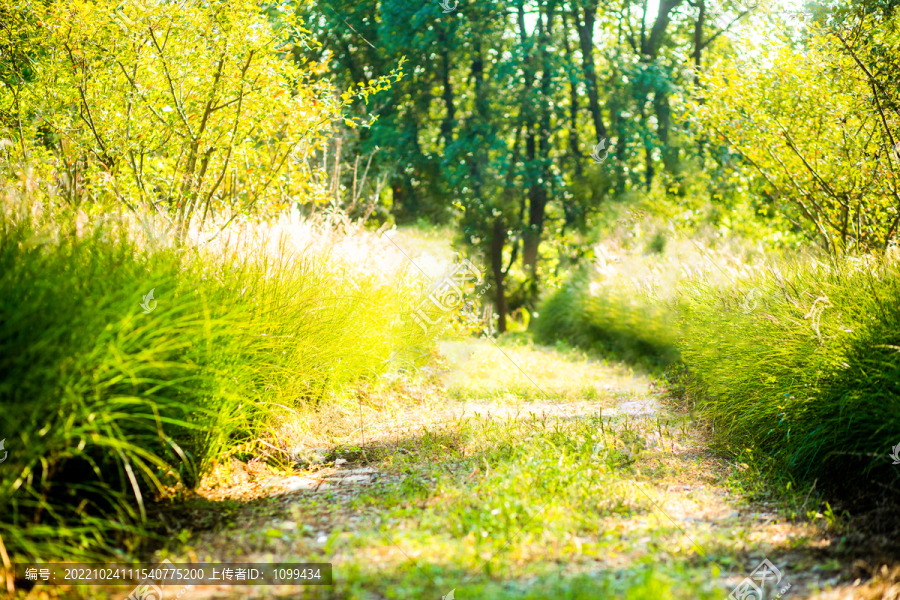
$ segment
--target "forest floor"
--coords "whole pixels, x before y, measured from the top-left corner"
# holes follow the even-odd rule
[[[397,599],[542,598],[724,598],[766,559],[775,567],[764,586],[766,597],[840,599],[889,597],[898,573],[868,584],[862,560],[873,560],[842,543],[840,519],[788,519],[785,506],[758,501],[758,487],[741,466],[712,454],[702,429],[670,399],[652,377],[626,365],[606,363],[574,351],[533,346],[523,334],[500,341],[482,340],[443,343],[441,370],[397,384],[401,398],[360,400],[358,414],[322,415],[329,424],[304,442],[313,450],[291,469],[276,474],[259,464],[234,462],[199,490],[199,496],[164,515],[173,539],[160,554],[173,562],[332,562],[333,587],[197,587],[184,594],[170,585],[164,596],[190,599],[272,597]]]

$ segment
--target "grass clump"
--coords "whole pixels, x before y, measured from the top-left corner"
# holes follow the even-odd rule
[[[544,301],[535,320],[535,339],[541,343],[552,343],[563,341],[627,362],[642,364],[652,368],[669,365],[678,358],[674,333],[675,313],[666,304],[649,302],[642,292],[589,283],[587,275],[578,275]]]
[[[279,426],[294,409],[320,406],[334,401],[404,361],[413,361],[434,341],[408,318],[405,325],[398,316],[411,307],[416,296],[401,280],[388,283],[348,269],[326,256],[291,252],[283,245],[274,252],[260,248],[250,252],[144,247],[124,232],[79,231],[75,222],[54,225],[54,235],[47,235],[35,218],[9,215],[0,221],[0,409],[4,414],[0,435],[10,456],[0,466],[0,538],[14,560],[90,559],[121,552],[140,553],[153,526],[148,516],[148,504],[180,489],[193,488],[216,463],[235,453],[288,455],[288,440],[279,439]],[[141,305],[152,289],[153,300]]]
[[[536,338],[544,342],[563,340],[617,358],[636,358],[668,366],[677,397],[687,395],[712,425],[711,433],[718,447],[744,460],[751,456],[766,472],[792,481],[873,498],[896,489],[899,474],[889,454],[900,441],[900,268],[895,258],[864,256],[824,261],[812,255],[781,261],[779,267],[752,260],[751,252],[699,246],[690,240],[674,241],[663,255],[640,256],[616,249],[614,240],[598,244],[595,264],[545,301],[537,321]]]
[[[689,299],[682,308],[680,349],[685,363],[693,376],[686,387],[715,426],[714,438],[735,453],[747,448],[758,450],[799,479],[850,488],[862,481],[878,481],[890,487],[899,478],[888,454],[900,439],[900,271],[895,262],[863,257],[833,263],[811,262],[794,266],[785,274],[773,268],[747,281],[741,288],[721,289],[700,284],[688,289]]]

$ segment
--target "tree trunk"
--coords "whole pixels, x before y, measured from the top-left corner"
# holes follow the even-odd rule
[[[523,266],[525,270],[534,273],[535,269],[540,232],[539,227],[543,219],[543,207],[540,203],[540,186],[533,180],[528,188],[529,210],[529,219],[524,231],[522,253]],[[526,139],[526,164],[533,165],[536,157],[536,142],[533,121],[528,124]]]
[[[607,130],[603,122],[599,101],[599,94],[593,52],[593,36],[598,4],[598,0],[588,0],[583,10],[583,22],[579,22],[579,17],[576,6],[574,12],[575,20],[582,56],[582,66],[588,93],[589,107],[593,120],[596,136],[598,140],[607,138]]]
[[[706,15],[706,7],[705,0],[698,0],[697,5],[699,9],[698,18],[694,25],[693,40],[694,49],[692,53],[692,57],[694,65],[694,72],[692,76],[692,85],[696,87],[699,83],[698,77],[701,64],[702,51],[705,45],[703,41],[703,27],[705,23]]]
[[[653,146],[649,142],[645,146],[645,181],[646,191],[649,193],[651,189],[653,179],[655,175],[655,170],[652,152]]]
[[[506,274],[503,269],[503,251],[506,244],[507,234],[507,229],[501,217],[494,221],[491,242],[491,265],[496,285],[495,292],[495,307],[498,317],[498,332],[502,334],[506,332],[507,328],[506,315],[507,317],[507,306],[505,296],[505,289],[504,280]]]
[[[474,81],[474,103],[475,107],[474,124],[470,129],[481,132],[488,120],[487,109],[487,102],[484,96],[484,67],[482,49],[480,40],[475,40],[471,68],[471,74]],[[483,175],[480,162],[483,153],[487,150],[479,147],[472,155],[469,166],[472,190],[479,203],[484,203],[482,179]]]
[[[648,117],[646,107],[650,93],[646,87],[642,86],[635,89],[636,93],[637,103],[640,108],[639,113],[640,117],[641,131],[646,132],[646,136],[642,135],[644,148],[645,172],[644,177],[644,181],[647,192],[650,191],[655,173],[655,169],[652,152],[653,144],[649,134]]]
[[[531,128],[526,143],[527,161],[533,165],[537,162],[540,166],[539,176],[531,181],[528,192],[529,206],[529,220],[523,241],[523,265],[530,273],[532,281],[531,287],[533,293],[537,293],[537,264],[539,247],[543,230],[548,193],[546,187],[550,177],[549,169],[550,137],[550,99],[553,74],[548,48],[551,37],[556,1],[549,0],[546,7],[545,23],[540,16],[537,25],[541,78],[540,94],[538,100],[540,114],[537,124],[537,131],[534,130],[534,120],[529,124]],[[536,76],[536,70],[532,70],[532,82]]]
[[[683,0],[660,0],[657,15],[651,28],[650,35],[642,39],[641,52],[644,57],[649,58],[648,62],[655,60],[658,56],[664,40],[666,30],[671,21],[670,14],[681,5]]]
[[[446,111],[446,115],[441,125],[441,131],[444,142],[445,149],[452,143],[453,127],[455,116],[455,112],[454,95],[451,78],[451,63],[449,54],[449,50],[444,31],[440,28],[439,33],[439,45],[441,49],[442,69],[442,82],[443,90],[442,95],[444,102]]]
[[[569,78],[570,99],[569,114],[569,150],[574,167],[576,178],[580,179],[583,174],[580,145],[577,126],[578,122],[579,103],[577,89],[577,80],[570,73]],[[566,13],[562,12],[563,26],[563,40],[567,64],[574,64],[572,52],[568,38],[568,28],[566,20]],[[568,210],[567,212],[567,223],[568,221]]]
[[[671,109],[668,94],[658,90],[654,98],[654,108],[657,119],[657,135],[662,144],[662,159],[665,170],[672,175],[678,184],[678,196],[686,196],[686,187],[682,175],[679,148],[670,144],[671,118]]]

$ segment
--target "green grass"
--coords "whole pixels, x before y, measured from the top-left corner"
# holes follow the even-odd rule
[[[868,259],[850,259],[834,264],[806,263],[758,275],[736,290],[699,285],[687,289],[690,297],[682,308],[680,350],[693,378],[688,380],[688,390],[714,424],[715,440],[736,453],[749,449],[769,458],[799,480],[848,487],[865,482],[874,493],[874,481],[890,487],[900,476],[887,454],[900,440],[900,273],[896,264]]]
[[[455,588],[457,597],[534,598],[712,599],[725,596],[720,578],[727,563],[742,568],[732,557],[749,535],[742,526],[714,531],[707,525],[686,531],[660,511],[660,482],[678,476],[660,462],[660,449],[647,447],[643,441],[650,430],[659,432],[668,448],[674,440],[685,442],[672,422],[610,420],[588,415],[578,419],[549,417],[525,413],[517,420],[468,418],[418,431],[389,446],[375,464],[385,479],[352,495],[340,490],[285,499],[281,514],[289,512],[298,529],[276,536],[268,536],[270,515],[262,515],[238,534],[222,532],[222,561],[250,552],[268,555],[303,555],[307,560],[330,561],[340,576],[326,597],[353,599],[384,597],[400,599],[439,598]],[[331,530],[323,546],[311,543],[323,519]]]
[[[900,441],[900,269],[895,261],[852,257],[829,265],[810,258],[765,269],[748,269],[737,263],[727,266],[732,273],[744,272],[741,278],[723,279],[724,270],[707,267],[707,275],[689,266],[677,282],[677,309],[648,295],[634,294],[622,284],[590,287],[583,274],[547,300],[541,310],[536,335],[545,342],[561,339],[619,358],[630,358],[670,367],[670,382],[680,398],[686,394],[709,422],[716,447],[744,460],[753,459],[764,472],[807,487],[817,481],[819,490],[829,487],[873,498],[896,487],[900,474],[888,455]]]
[[[144,248],[123,232],[90,231],[76,236],[74,224],[62,220],[50,236],[34,219],[9,215],[0,221],[0,412],[8,459],[0,465],[0,538],[14,560],[89,559],[117,553],[134,556],[150,541],[147,505],[167,493],[195,486],[216,462],[233,453],[279,455],[278,427],[292,408],[319,407],[351,393],[354,386],[368,384],[394,366],[417,360],[434,341],[409,319],[399,319],[415,300],[414,291],[400,282],[388,286],[319,255],[293,253],[283,246],[275,252],[206,252],[196,249]],[[145,315],[139,303],[152,288],[157,307]]]
[[[634,292],[608,287],[591,290],[585,274],[578,274],[543,302],[533,323],[535,338],[539,343],[552,344],[561,341],[599,353],[612,359],[639,364],[653,370],[670,365],[678,359],[675,330],[675,313],[668,307],[650,302]]]

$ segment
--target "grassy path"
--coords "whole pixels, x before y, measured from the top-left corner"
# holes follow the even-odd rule
[[[185,527],[185,534],[168,549],[170,561],[332,561],[335,575],[334,588],[200,588],[191,591],[191,598],[261,597],[408,598],[485,598],[723,598],[766,557],[784,574],[778,588],[791,584],[784,597],[816,597],[816,590],[838,585],[843,561],[824,534],[813,525],[788,523],[775,508],[749,502],[740,487],[736,470],[709,454],[702,435],[686,416],[675,413],[650,378],[620,365],[604,365],[577,355],[508,342],[501,349],[484,340],[444,344],[445,369],[421,381],[401,385],[411,402],[361,403],[357,428],[348,417],[342,437],[332,430],[321,441],[320,462],[272,478],[234,472],[234,486],[207,491],[180,516],[170,516],[174,527]]]

